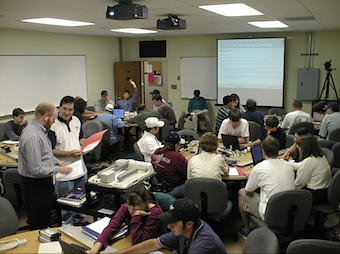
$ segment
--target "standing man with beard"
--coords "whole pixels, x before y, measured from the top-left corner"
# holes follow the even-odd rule
[[[54,189],[52,176],[59,172],[61,173],[68,174],[73,170],[65,164],[67,163],[57,160],[53,154],[50,140],[47,135],[48,131],[58,115],[56,107],[49,103],[40,103],[35,110],[35,117],[31,123],[25,128],[20,138],[19,153],[19,164],[18,169],[19,173],[22,177],[22,185],[29,225],[31,230],[47,228],[50,224],[50,220]]]

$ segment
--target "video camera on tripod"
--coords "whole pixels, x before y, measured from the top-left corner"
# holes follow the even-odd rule
[[[326,71],[330,72],[334,69],[331,69],[331,62],[332,60],[325,62],[324,66]],[[334,70],[336,70],[335,67]]]
[[[330,87],[334,90],[336,97],[337,100],[339,101],[338,95],[336,89],[333,78],[331,72],[333,70],[331,67],[331,62],[332,60],[325,62],[324,66],[326,71],[327,71],[326,78],[324,82],[322,90],[320,94],[319,100],[321,100],[322,95],[325,89],[325,95],[324,99],[326,102],[329,97],[329,87]],[[336,70],[335,67],[334,70]]]

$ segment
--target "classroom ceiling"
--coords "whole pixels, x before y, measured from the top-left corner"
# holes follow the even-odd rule
[[[118,20],[106,19],[106,7],[118,4],[117,0],[0,0],[0,28],[16,29],[23,30],[58,33],[105,36],[122,37],[137,37],[146,35],[133,35],[113,32],[109,30],[129,27],[151,29],[156,30],[156,20],[167,18],[167,14],[174,14],[187,21],[187,29],[177,30],[158,30],[158,34],[152,34],[151,37],[168,36],[179,36],[234,33],[247,33],[287,31],[291,32],[336,30],[340,30],[340,0],[245,0],[241,1],[235,0],[131,0],[134,3],[148,6],[149,19],[124,20]],[[263,16],[240,17],[226,17],[198,8],[199,5],[208,4],[219,4],[221,3],[243,3],[263,13]],[[47,17],[82,21],[95,22],[95,26],[79,27],[63,27],[24,23],[21,19]],[[248,21],[267,21],[278,20],[283,22],[290,27],[282,29],[263,29],[248,25]]]

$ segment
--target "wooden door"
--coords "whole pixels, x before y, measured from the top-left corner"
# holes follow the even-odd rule
[[[115,62],[114,65],[115,86],[115,90],[116,102],[121,98],[125,90],[129,90],[130,92],[130,97],[134,96],[133,95],[133,88],[131,84],[129,83],[127,79],[130,78],[135,81],[136,84],[138,89],[138,96],[137,101],[134,106],[138,106],[142,101],[141,80],[141,62]]]

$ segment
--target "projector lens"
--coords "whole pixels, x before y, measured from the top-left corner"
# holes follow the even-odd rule
[[[115,13],[112,11],[110,11],[109,14],[110,16],[114,16]]]

